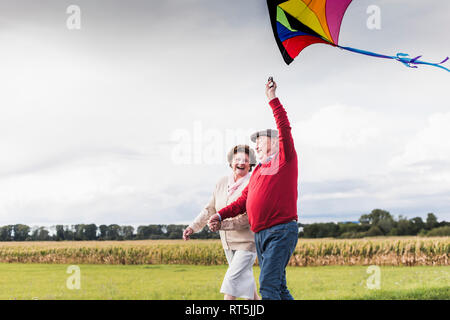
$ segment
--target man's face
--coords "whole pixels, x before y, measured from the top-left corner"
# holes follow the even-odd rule
[[[258,157],[260,161],[262,161],[266,158],[271,155],[272,151],[272,142],[270,137],[264,136],[260,136],[256,138],[256,147],[255,149]]]

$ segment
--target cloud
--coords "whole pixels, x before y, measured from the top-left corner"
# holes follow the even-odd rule
[[[300,173],[300,194],[299,205],[301,216],[307,217],[315,216],[316,212],[338,213],[344,216],[366,213],[375,208],[381,207],[393,211],[397,210],[408,215],[422,215],[427,211],[433,211],[442,217],[447,217],[450,212],[449,198],[450,190],[450,149],[448,141],[442,141],[450,134],[447,124],[450,119],[448,113],[437,113],[430,116],[425,127],[420,128],[415,125],[401,126],[401,117],[370,111],[364,108],[339,105],[334,105],[319,109],[304,120],[293,124],[293,133],[299,155]]]
[[[336,104],[320,108],[304,120],[293,123],[293,134],[300,161],[301,180],[308,182],[314,182],[352,180],[357,180],[380,172],[383,162],[387,161],[391,152],[395,149],[398,142],[386,139],[387,135],[394,134],[398,131],[397,126],[391,125],[395,120],[382,114],[359,107]]]
[[[300,161],[300,213],[313,219],[329,216],[355,215],[376,206],[409,210],[450,211],[446,203],[448,144],[444,123],[448,122],[447,73],[425,68],[410,70],[398,64],[343,52],[325,45],[310,46],[288,67],[283,64],[271,30],[264,0],[218,2],[202,0],[149,2],[145,0],[97,2],[81,0],[82,30],[70,33],[65,27],[67,2],[51,1],[38,5],[33,1],[25,1],[19,6],[1,2],[3,28],[0,37],[6,43],[0,60],[2,94],[0,98],[0,223],[74,223],[90,221],[96,223],[171,223],[191,221],[207,201],[217,180],[230,172],[226,162],[221,160],[232,143],[248,139],[247,129],[274,127],[273,117],[264,95],[264,82],[270,74],[279,82],[278,92],[288,112]],[[416,2],[382,2],[382,30],[374,31],[366,29],[366,8],[371,2],[367,0],[353,3],[344,22],[341,37],[343,44],[390,53],[399,47],[439,59],[449,44],[441,41],[447,4]],[[173,133],[186,130],[193,144],[196,124],[202,123],[202,153],[209,147],[218,158],[208,164],[209,154],[197,163],[176,164],[171,157],[174,151]],[[215,131],[222,137],[218,144],[206,135]],[[426,124],[429,113],[437,113],[432,121]],[[227,132],[241,132],[228,138]]]
[[[402,151],[392,158],[388,166],[390,173],[398,182],[396,194],[403,197],[409,197],[412,199],[429,199],[434,196],[434,201],[443,202],[448,201],[450,192],[450,140],[446,137],[450,137],[450,130],[448,126],[450,119],[450,112],[433,114],[428,117],[427,124],[407,141]]]
[[[431,169],[436,165],[440,170],[450,164],[450,139],[447,138],[450,137],[450,112],[445,113],[436,113],[429,116],[428,119],[427,126],[420,131],[409,141],[407,143],[402,154],[395,157],[390,164],[393,168],[412,167],[414,171],[420,168],[426,170]]]
[[[299,145],[319,148],[342,149],[340,148],[350,149],[368,144],[380,136],[381,131],[379,117],[376,113],[368,111],[362,108],[339,105],[335,105],[322,108],[311,116],[308,120],[295,124],[293,132],[296,137],[296,141]]]

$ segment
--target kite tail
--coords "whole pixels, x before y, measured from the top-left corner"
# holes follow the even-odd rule
[[[416,68],[420,65],[428,65],[440,68],[450,72],[450,69],[441,65],[449,60],[449,56],[441,62],[437,63],[433,63],[419,60],[422,56],[418,56],[414,58],[409,57],[409,55],[404,53],[399,53],[395,56],[390,56],[376,53],[368,51],[348,47],[336,46],[342,49],[357,53],[375,57],[395,60],[400,62],[406,66],[412,68]]]

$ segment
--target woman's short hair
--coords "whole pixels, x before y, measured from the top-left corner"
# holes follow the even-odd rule
[[[256,156],[254,150],[247,145],[236,145],[228,152],[227,159],[229,163],[230,167],[231,167],[234,155],[238,153],[242,152],[248,155],[249,156],[250,168],[249,172],[251,172],[253,168],[256,164]]]

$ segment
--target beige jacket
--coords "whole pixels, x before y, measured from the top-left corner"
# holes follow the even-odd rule
[[[245,213],[232,218],[226,219],[222,221],[220,231],[219,229],[220,236],[224,249],[241,250],[256,252],[254,237],[254,233],[250,230],[250,226],[248,220],[248,215]],[[228,177],[222,177],[216,185],[215,190],[209,202],[206,206],[195,219],[193,223],[189,226],[196,232],[201,231],[208,221],[210,217],[217,213],[220,210],[237,199],[248,184],[249,180],[245,181],[229,198],[227,194],[228,184]]]

